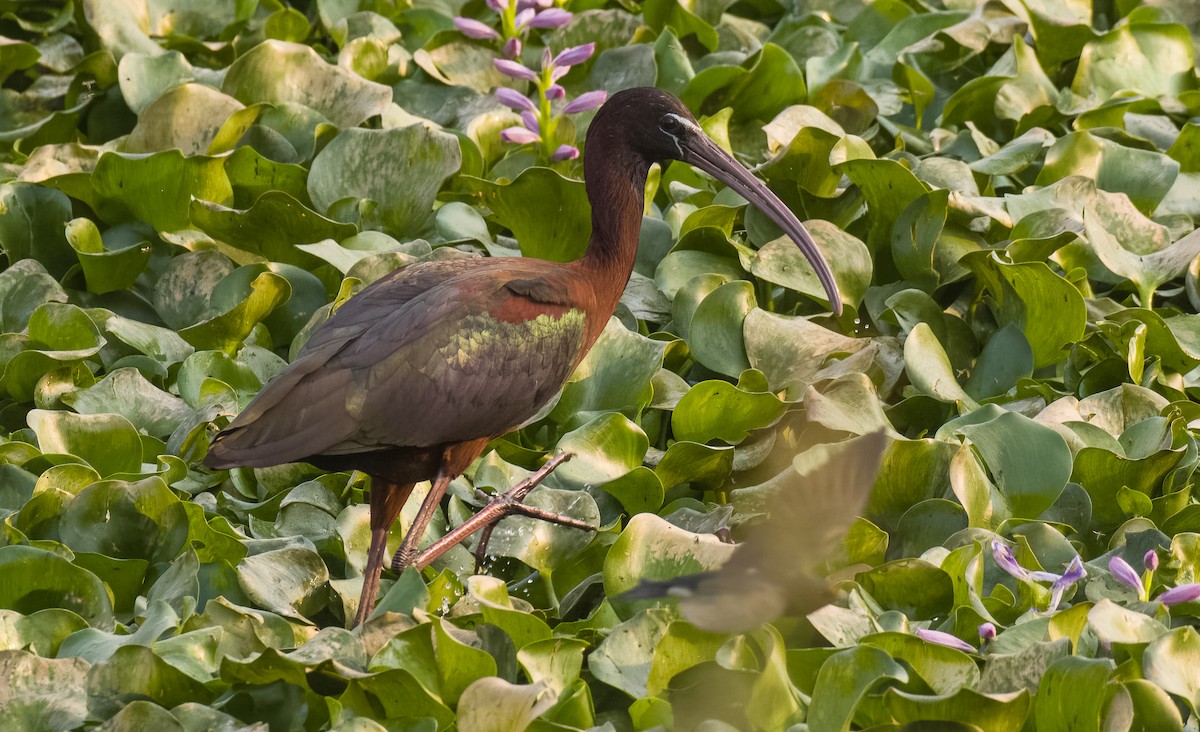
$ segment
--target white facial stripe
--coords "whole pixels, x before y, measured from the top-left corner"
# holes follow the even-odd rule
[[[671,117],[686,127],[691,129],[696,132],[701,132],[699,127],[689,120],[677,114],[669,113],[664,116]],[[681,158],[684,155],[680,139],[663,129],[666,134],[670,135],[675,143]]]

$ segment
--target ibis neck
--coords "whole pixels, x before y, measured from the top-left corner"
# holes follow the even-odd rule
[[[613,312],[630,276],[636,258],[644,203],[644,188],[649,165],[643,158],[622,145],[600,147],[599,141],[589,136],[585,166],[585,178],[592,211],[592,231],[588,249],[579,264],[593,284],[598,302],[608,315]]]

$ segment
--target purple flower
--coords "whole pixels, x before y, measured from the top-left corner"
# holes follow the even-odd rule
[[[533,20],[536,14],[535,10],[531,8],[526,8],[518,13],[515,17],[514,22],[515,25],[518,30],[523,28]]]
[[[517,62],[505,59],[494,59],[493,63],[499,71],[509,77],[531,81],[536,81],[538,78],[537,74],[530,69]]]
[[[1136,590],[1140,595],[1143,590],[1141,578],[1133,567],[1121,557],[1115,555],[1109,560],[1108,568],[1110,572],[1116,580]]]
[[[997,630],[994,624],[990,622],[985,622],[978,627],[978,634],[982,641],[986,643],[994,639],[997,634]]]
[[[526,8],[545,9],[551,7],[553,0],[518,0],[518,8],[522,9]]]
[[[563,114],[574,114],[595,109],[602,105],[607,100],[607,92],[603,91],[590,91],[581,95],[567,104],[562,110]]]
[[[557,162],[579,158],[579,149],[573,146],[564,144],[560,146],[551,156],[551,162]]]
[[[568,48],[558,54],[553,60],[553,65],[557,67],[568,67],[577,65],[589,59],[593,54],[595,50],[595,43],[591,42],[583,45]]]
[[[1143,564],[1146,569],[1152,572],[1158,569],[1159,563],[1159,558],[1155,550],[1152,549],[1147,551],[1143,558]]]
[[[520,115],[526,128],[535,133],[540,134],[540,126],[536,115],[532,111],[526,110],[520,113]]]
[[[1087,575],[1080,558],[1077,554],[1072,560],[1063,574],[1055,579],[1051,587],[1051,600],[1046,612],[1053,612],[1058,606],[1066,589],[1067,589]]]
[[[1194,601],[1200,598],[1200,584],[1193,583],[1178,586],[1166,591],[1156,599],[1165,605],[1170,606],[1181,603]]]
[[[995,562],[1008,574],[1019,579],[1028,579],[1030,575],[1028,571],[1018,563],[1010,547],[997,539],[993,539],[991,544],[992,554]]]
[[[557,84],[553,84],[545,90],[545,98],[552,101],[564,98],[566,94],[565,88]]]
[[[468,37],[473,39],[484,40],[497,39],[501,37],[493,28],[477,20],[463,17],[455,17],[453,20],[454,25],[459,32]]]
[[[518,144],[527,144],[539,142],[541,139],[538,134],[523,127],[516,127],[514,126],[501,131],[500,136],[503,141]]]
[[[488,7],[498,14],[503,14],[508,8],[509,4],[509,0],[485,0]]]
[[[573,14],[560,8],[551,8],[538,13],[534,19],[530,22],[530,26],[534,28],[549,29],[559,28],[570,22],[573,18]]]
[[[977,650],[974,647],[953,635],[945,632],[928,629],[919,629],[914,632],[918,637],[925,641],[952,648],[968,653],[973,653]]]
[[[522,48],[522,44],[519,38],[514,37],[507,40],[503,48],[503,53],[507,58],[512,59],[516,58],[521,54]]]
[[[536,112],[536,107],[532,101],[525,96],[514,90],[506,87],[498,87],[495,92],[498,101],[508,107],[516,111],[523,111]]]

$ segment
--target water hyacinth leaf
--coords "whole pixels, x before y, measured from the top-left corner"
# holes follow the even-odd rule
[[[352,129],[344,131],[325,146],[313,161],[308,184],[309,195],[319,210],[328,212],[335,204],[348,198],[373,201],[377,207],[366,215],[363,222],[368,228],[381,229],[400,236],[415,235],[425,230],[432,221],[434,200],[444,181],[460,168],[461,156],[457,137],[423,124],[415,124],[404,128],[383,130]]]
[[[999,732],[1020,730],[1028,714],[1030,703],[1029,693],[1025,690],[1003,693],[983,694],[969,688],[963,688],[951,693],[931,696],[911,693],[894,687],[887,690],[884,696],[884,703],[889,713],[900,723],[922,724],[924,720],[940,720],[944,723],[959,723],[964,726]]]
[[[108,152],[101,155],[91,176],[92,198],[89,202],[106,222],[115,224],[131,221],[144,221],[159,231],[168,232],[188,228],[190,221],[190,206],[193,198],[220,204],[231,200],[232,190],[220,159],[200,157],[185,157],[179,150],[169,150],[145,156]]]
[[[544,574],[549,574],[558,566],[569,561],[592,541],[592,532],[570,527],[559,526],[548,522],[521,516],[512,516],[499,523],[493,532],[488,547],[489,555],[513,557]],[[562,490],[539,486],[526,497],[524,503],[559,515],[566,516],[597,526],[600,522],[600,513],[593,498],[586,491]]]
[[[100,294],[121,290],[130,287],[142,272],[150,258],[151,248],[148,242],[135,243],[127,247],[110,250],[104,246],[99,230],[89,219],[76,218],[66,224],[67,240],[75,251],[85,276],[89,291]]]
[[[493,676],[479,679],[463,692],[457,708],[457,727],[465,732],[503,732],[525,729],[554,705],[557,696],[543,684],[517,685]]]
[[[123,98],[131,111],[139,115],[144,109],[171,89],[195,80],[194,69],[184,54],[177,51],[148,53],[127,53],[119,59],[117,66],[118,80]]]
[[[623,509],[630,515],[647,512],[655,512],[663,506],[664,492],[662,482],[653,470],[644,466],[637,466],[633,470],[618,478],[603,484],[599,487],[619,501]]]
[[[443,619],[437,619],[433,624],[436,637],[438,654],[437,659],[443,697],[450,703],[455,703],[474,682],[483,677],[496,676],[497,668],[495,659],[485,651],[467,643],[472,639],[460,630]]]
[[[10,264],[26,259],[35,259],[54,276],[61,277],[75,261],[75,256],[64,234],[64,226],[71,217],[71,201],[60,192],[40,186],[23,183],[4,183],[0,188],[0,244]]]
[[[1017,385],[1018,381],[1032,374],[1034,365],[1032,350],[1021,329],[1010,323],[999,330],[989,338],[978,358],[964,387],[965,391],[976,399],[984,399],[1004,394]]]
[[[154,286],[153,302],[157,315],[172,329],[181,329],[198,323],[206,317],[211,292],[222,279],[236,268],[228,257],[213,249],[203,249],[185,253],[173,258],[160,275]]]
[[[722,285],[706,297],[697,307],[691,321],[688,341],[697,360],[711,370],[734,378],[750,367],[746,354],[743,335],[743,326],[746,316],[756,307],[754,288],[750,282],[739,280]]]
[[[1182,698],[1195,713],[1200,704],[1200,667],[1197,663],[1200,658],[1200,637],[1192,627],[1181,627],[1168,632],[1147,646],[1143,658],[1144,675],[1147,680],[1156,684],[1168,692]]]
[[[960,651],[922,640],[908,633],[886,632],[862,638],[862,644],[883,650],[895,659],[901,660],[908,664],[936,694],[951,694],[963,688],[975,688],[979,685],[980,673],[974,662]]]
[[[209,86],[201,84],[184,84],[170,90],[149,104],[140,114],[138,124],[130,134],[126,149],[133,153],[147,153],[170,149],[179,149],[189,156],[213,152],[214,145],[223,132],[237,139],[249,128],[257,114],[257,110],[249,110],[249,114],[237,115],[245,108],[243,104]],[[234,122],[232,129],[224,130],[227,122]]]
[[[111,372],[93,386],[63,396],[63,401],[81,414],[119,414],[127,419],[137,428],[145,433],[159,437],[167,437],[188,414],[189,409],[182,400],[156,387],[135,368],[122,368]]]
[[[1154,293],[1162,284],[1173,278],[1183,275],[1191,261],[1200,255],[1200,235],[1190,234],[1163,248],[1155,250],[1145,227],[1139,227],[1138,222],[1129,220],[1099,206],[1089,206],[1084,215],[1084,223],[1088,238],[1101,262],[1113,273],[1131,280],[1137,287],[1144,307],[1150,307]]]
[[[1035,518],[1055,502],[1071,476],[1072,464],[1070,451],[1064,439],[1054,430],[1015,412],[1004,412],[992,420],[961,426],[958,431],[969,439],[983,459],[1014,517]]]
[[[188,520],[182,504],[161,478],[155,476],[132,483],[114,480],[96,483],[83,490],[64,508],[58,524],[62,541],[76,551],[94,553],[114,557],[140,558],[151,562],[168,561],[179,554],[188,536]]]
[[[654,514],[644,513],[633,516],[609,552],[604,565],[605,592],[615,604],[617,595],[636,586],[642,579],[657,580],[668,579],[715,569],[724,563],[730,556],[734,546],[722,542],[713,535],[699,535],[676,527]],[[622,601],[626,608],[630,608],[629,601]]]
[[[29,546],[12,545],[0,548],[0,565],[7,580],[0,589],[0,607],[30,616],[51,602],[53,607],[63,608],[79,615],[93,627],[104,629],[111,628],[113,623],[113,610],[110,597],[102,581],[92,573],[73,564],[58,554]]]
[[[240,210],[198,199],[193,200],[189,210],[194,226],[216,239],[236,249],[276,262],[311,268],[316,264],[314,257],[299,246],[327,239],[343,240],[357,233],[355,225],[338,222],[312,211],[290,195],[279,191],[267,191],[247,209]]]
[[[329,577],[328,569],[316,552],[304,547],[295,546],[248,556],[237,567],[239,584],[248,597],[258,605],[284,616],[304,621],[305,617],[316,613],[327,604],[326,587]]]
[[[18,333],[25,330],[31,316],[39,307],[48,302],[66,303],[68,299],[66,292],[58,282],[48,274],[44,266],[35,259],[23,259],[13,263],[0,273],[0,328],[6,333]]]
[[[1165,95],[1173,96],[1197,86],[1194,64],[1194,49],[1185,26],[1165,23],[1118,27],[1083,47],[1072,87],[1073,92],[1101,102],[1122,91],[1134,91],[1149,97]]]
[[[872,216],[870,234],[867,240],[868,247],[875,253],[889,242],[895,223],[910,204],[928,192],[928,187],[920,181],[906,168],[896,161],[886,160],[854,159],[843,163],[836,167],[862,190]]]
[[[743,325],[745,346],[750,366],[766,374],[771,390],[778,390],[797,382],[806,383],[824,366],[827,360],[835,355],[855,353],[867,345],[866,341],[847,337],[804,318],[776,314],[756,307],[747,312]]]
[[[696,385],[685,394],[672,413],[672,431],[678,439],[704,443],[716,438],[732,445],[741,442],[754,430],[771,426],[783,413],[787,407],[778,397],[768,392],[755,393],[742,390],[725,381],[709,380]]]
[[[1133,644],[1150,643],[1168,632],[1167,628],[1149,616],[1128,609],[1106,598],[1096,603],[1088,612],[1087,619],[1088,627],[1102,640],[1110,643]]]
[[[706,487],[719,487],[733,471],[733,446],[711,446],[677,440],[667,450],[658,465],[654,467],[654,474],[658,476],[665,490],[690,482]]]
[[[316,111],[340,127],[353,127],[373,116],[381,114],[391,101],[391,91],[385,86],[368,81],[344,68],[326,63],[313,49],[303,45],[273,40],[268,40],[253,47],[230,66],[221,87],[223,92],[246,104],[258,102],[301,104]]]
[[[855,576],[856,581],[886,609],[895,609],[914,619],[931,619],[935,616],[945,614],[953,604],[953,586],[950,576],[940,568],[918,559],[894,561]]]
[[[100,414],[88,415],[36,409],[28,412],[28,422],[36,435],[42,452],[75,455],[86,461],[103,476],[137,472],[142,464],[141,443],[136,428],[125,418],[116,414]]]
[[[110,717],[131,701],[138,699],[149,699],[167,708],[189,701],[210,702],[213,696],[202,684],[166,662],[146,646],[126,645],[117,650],[110,659],[93,666],[88,674],[89,712]]]
[[[512,232],[525,256],[562,262],[577,259],[586,248],[591,219],[591,207],[582,183],[565,177],[550,168],[529,167],[506,184],[465,176],[459,180],[481,196],[483,203],[492,210],[497,222]]]
[[[1000,326],[1014,324],[1022,330],[1033,352],[1035,369],[1060,361],[1063,347],[1080,339],[1083,335],[1087,317],[1083,298],[1077,289],[1042,262],[1006,263],[996,255],[981,252],[979,256],[969,256],[963,261],[980,279],[990,294],[989,304]]]
[[[1125,193],[1140,211],[1150,212],[1162,201],[1174,182],[1179,170],[1178,163],[1161,153],[1130,148],[1096,136],[1086,131],[1079,131],[1060,138],[1047,150],[1045,164],[1038,176],[1037,185],[1045,186],[1071,175],[1086,174],[1095,180],[1097,188],[1107,191]]]
[[[436,37],[432,42],[416,52],[413,57],[414,62],[424,71],[443,84],[468,88],[480,94],[487,94],[505,82],[505,76],[498,71],[493,63],[495,54],[490,45],[450,34],[444,34]]]
[[[871,281],[873,266],[871,255],[863,242],[823,220],[813,220],[804,224],[816,242],[818,249],[829,263],[839,287],[843,303],[856,307],[862,300]],[[779,237],[762,246],[750,266],[750,272],[757,277],[805,294],[824,302],[827,296],[806,257],[789,237]]]
[[[808,715],[808,723],[813,729],[848,730],[857,708],[869,692],[881,686],[888,681],[906,683],[909,679],[907,671],[884,651],[870,646],[860,646],[840,651],[827,659],[818,672]]]
[[[294,265],[273,262],[269,264],[248,265],[239,268],[226,277],[213,289],[209,302],[210,309],[220,312],[231,310],[252,294],[256,277],[266,271],[288,280],[290,296],[274,309],[262,322],[267,326],[276,342],[282,343],[291,342],[309,322],[315,312],[325,304],[325,287],[321,280],[309,272]]]
[[[1084,694],[1074,693],[1079,689],[1103,689],[1114,671],[1115,665],[1111,659],[1092,659],[1068,656],[1051,664],[1042,677],[1034,704],[1034,716],[1039,729],[1067,731],[1076,730],[1100,729],[1101,712],[1106,700],[1102,694]]]
[[[943,401],[962,404],[968,411],[979,406],[958,383],[955,377],[953,367],[943,347],[928,324],[923,322],[912,329],[905,341],[904,347],[906,372],[916,388],[927,395]]]
[[[89,663],[79,658],[44,658],[25,650],[0,650],[0,705],[4,706],[7,723],[13,725],[14,729],[33,729],[42,728],[71,729],[82,725],[87,717],[87,698],[78,691],[85,687]]]
[[[717,19],[705,19],[697,15],[690,9],[668,0],[653,0],[642,7],[643,16],[647,25],[660,32],[668,29],[680,40],[694,35],[700,44],[710,51],[716,50],[719,38],[716,30],[713,26]]]
[[[181,337],[199,350],[217,350],[232,354],[241,346],[256,325],[291,296],[291,288],[287,279],[272,272],[262,272],[251,282],[249,295],[235,307],[217,316],[178,331]]]
[[[588,657],[588,669],[599,680],[636,698],[641,698],[647,695],[654,650],[666,634],[672,619],[672,612],[665,608],[648,608],[615,626]]]
[[[636,418],[649,402],[652,394],[651,381],[661,368],[664,350],[662,343],[644,337],[627,329],[617,319],[611,319],[593,348],[573,372],[550,416],[560,424],[571,425],[585,421],[605,411],[618,411],[631,419]]]
[[[640,427],[619,413],[605,413],[563,436],[558,443],[558,449],[573,453],[573,459],[556,469],[552,476],[567,487],[580,488],[590,485],[595,485],[621,477],[641,464],[649,444],[648,439]]]

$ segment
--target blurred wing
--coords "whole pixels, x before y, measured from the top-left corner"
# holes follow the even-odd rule
[[[839,445],[827,446],[829,457],[806,475],[796,474],[792,479],[783,481],[778,491],[771,499],[769,516],[747,539],[726,565],[728,569],[756,568],[785,582],[812,575],[815,569],[833,550],[865,507],[890,438],[877,431]]]
[[[889,440],[881,431],[849,442],[810,474],[784,483],[771,502],[769,518],[754,530],[720,570],[663,581],[644,581],[624,595],[630,598],[683,596],[679,606],[683,617],[702,630],[731,633],[746,632],[789,611],[804,614],[828,602],[831,596],[828,584],[814,573],[814,567],[833,549],[865,506]]]

